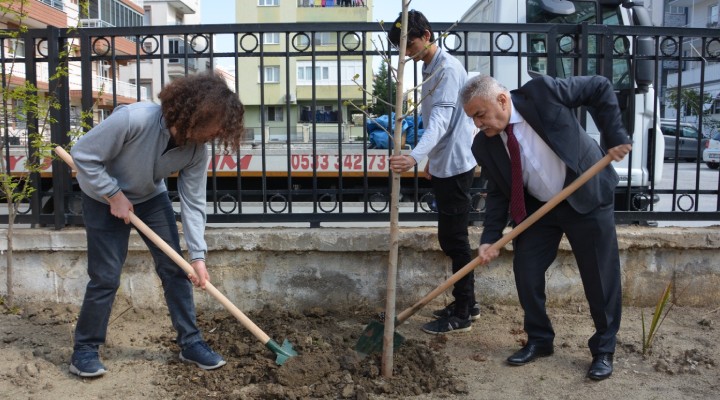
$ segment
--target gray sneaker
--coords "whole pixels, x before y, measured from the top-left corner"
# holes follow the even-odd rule
[[[447,318],[455,315],[455,301],[453,301],[444,308],[442,309],[432,311],[432,316],[435,318]],[[481,311],[480,308],[479,303],[475,302],[470,309],[470,320],[477,320],[480,316]]]
[[[94,351],[75,351],[72,355],[69,371],[74,374],[81,377],[98,377],[104,375],[107,371],[104,365],[100,361],[98,352]]]
[[[212,370],[221,367],[226,364],[226,363],[221,356],[213,351],[205,341],[198,341],[187,346],[182,350],[179,356],[182,361],[195,364],[200,368],[206,370]]]

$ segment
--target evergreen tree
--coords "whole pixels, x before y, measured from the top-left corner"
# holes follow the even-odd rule
[[[392,107],[389,105],[395,102],[396,84],[394,80],[389,81],[389,74],[387,66],[385,62],[382,62],[379,70],[374,80],[372,96],[375,100],[375,103],[372,107],[371,112],[377,116],[388,115]]]

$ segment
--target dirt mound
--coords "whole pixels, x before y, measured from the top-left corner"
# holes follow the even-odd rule
[[[247,316],[279,343],[287,339],[298,353],[279,367],[275,362],[276,355],[264,346],[232,317],[219,315],[202,315],[200,319],[205,338],[215,350],[224,355],[228,364],[219,370],[208,372],[191,369],[177,361],[171,361],[166,380],[163,385],[179,399],[216,398],[298,399],[303,398],[335,398],[366,399],[370,395],[383,395],[400,398],[430,393],[442,397],[452,394],[468,393],[466,385],[451,376],[447,368],[449,360],[441,351],[444,340],[436,340],[432,346],[427,342],[410,339],[396,350],[393,362],[393,378],[384,380],[381,375],[381,355],[376,353],[363,357],[353,349],[365,325],[357,321],[348,321],[344,316],[335,315],[319,307],[302,313],[280,312],[267,309]]]

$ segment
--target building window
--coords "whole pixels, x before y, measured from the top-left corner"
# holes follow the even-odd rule
[[[21,38],[11,38],[5,43],[8,43],[8,53],[13,56],[19,58],[25,58],[25,49],[24,40]]]
[[[46,4],[59,10],[64,10],[63,3],[63,1],[61,0],[40,0],[41,2]]]
[[[297,77],[298,81],[298,84],[312,84],[313,76],[313,66],[298,66],[298,73]],[[315,66],[315,79],[318,84],[322,81],[329,81],[329,67],[325,66]]]
[[[152,8],[148,6],[145,6],[144,9],[143,22],[144,26],[151,26],[152,24]]]
[[[340,65],[340,71],[338,75],[338,66],[336,61],[316,61],[314,68],[314,77],[316,85],[337,85],[339,80],[340,85],[354,85],[353,79],[357,74],[358,78],[358,82],[362,82],[363,70],[362,61],[358,60],[347,61],[343,60]],[[297,61],[297,86],[303,86],[312,85],[313,81],[313,67],[311,61]]]
[[[104,78],[109,79],[110,77],[110,73],[111,65],[107,62],[103,60],[102,60],[98,62],[98,75]]]
[[[264,69],[264,83],[279,83],[280,81],[280,67],[278,66],[265,66]]]
[[[284,113],[283,112],[283,107],[269,106],[265,108],[265,118],[266,122],[282,122]]]
[[[720,19],[719,11],[720,13],[720,5],[716,4],[709,6],[708,13],[708,27],[718,27],[719,17]]]
[[[263,36],[263,40],[264,44],[280,44],[280,34],[277,32],[273,33],[264,33]]]
[[[279,0],[258,0],[258,6],[279,6]]]
[[[114,26],[118,27],[127,26],[142,26],[144,21],[142,13],[136,11],[123,3],[119,0],[89,0],[88,7],[88,20],[81,21],[81,26],[85,27]]]
[[[316,32],[314,35],[314,39],[313,41],[315,46],[329,46],[336,45],[336,33],[332,32]],[[301,49],[304,48],[309,47],[309,38],[303,35],[298,35],[295,40],[296,44],[295,43],[296,47]]]

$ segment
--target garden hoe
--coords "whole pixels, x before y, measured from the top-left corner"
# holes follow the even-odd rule
[[[290,358],[297,355],[297,353],[287,339],[280,345],[273,340],[254,323],[224,295],[209,282],[206,282],[205,289],[209,294],[217,300],[246,328],[263,344],[277,355],[276,364],[282,365]],[[132,211],[130,214],[130,222],[157,246],[169,257],[174,261],[189,275],[195,275],[194,270],[190,264],[159,236],[135,215]],[[59,157],[69,165],[73,170],[75,167],[71,155],[58,145],[55,150]]]
[[[499,250],[547,213],[609,164],[612,160],[611,155],[606,155],[536,211],[491,246],[491,249]],[[477,257],[412,306],[398,314],[394,322],[396,327],[413,315],[428,303],[453,285],[482,263],[481,258]],[[365,327],[354,349],[362,356],[381,351],[383,347],[384,325],[379,321],[373,321]],[[399,346],[405,339],[395,331],[393,342],[395,346]]]

